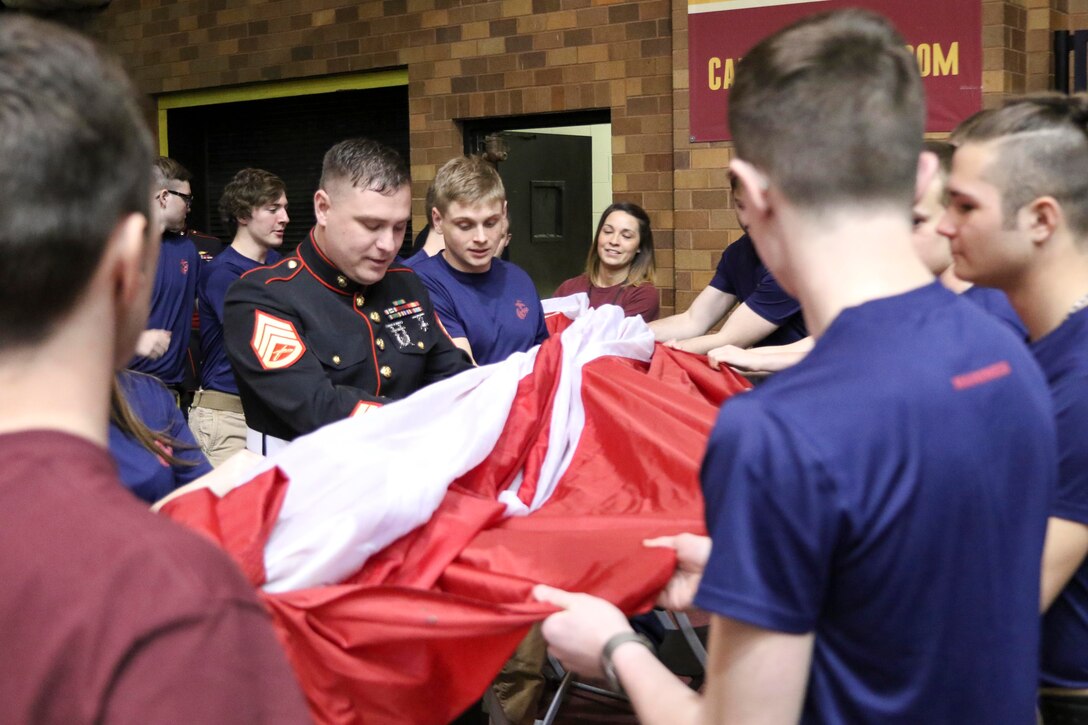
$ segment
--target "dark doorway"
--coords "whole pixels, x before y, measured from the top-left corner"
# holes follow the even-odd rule
[[[291,221],[285,237],[284,250],[293,250],[308,234],[314,223],[312,199],[320,177],[323,155],[333,144],[347,138],[365,136],[387,143],[409,160],[408,94],[406,85],[389,87],[267,99],[172,109],[167,112],[169,154],[192,171],[195,197],[189,220],[190,227],[212,234],[229,244],[231,232],[219,217],[217,206],[224,187],[238,170],[247,167],[263,168],[280,176],[286,184]]]
[[[524,269],[533,279],[542,298],[549,297],[561,282],[582,272],[592,230],[586,228],[591,212],[591,140],[587,137],[532,133],[507,132],[503,134],[510,156],[498,167],[507,193],[512,239],[508,252],[509,260]]]

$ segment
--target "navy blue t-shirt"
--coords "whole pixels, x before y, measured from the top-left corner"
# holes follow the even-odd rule
[[[189,237],[167,231],[163,235],[151,300],[149,316],[145,329],[164,329],[171,332],[171,338],[166,354],[154,360],[144,357],[136,357],[127,365],[131,369],[155,376],[168,385],[175,385],[182,382],[185,372],[199,272],[200,258],[195,245]]]
[[[515,352],[527,351],[547,338],[547,332],[540,300],[533,283],[528,274],[514,264],[493,258],[490,270],[481,274],[465,273],[452,268],[441,253],[417,262],[414,269],[429,291],[436,313],[451,338],[464,337],[468,339],[475,361],[481,365],[503,361]]]
[[[199,448],[170,391],[157,378],[124,370],[120,375],[121,388],[129,405],[136,415],[152,431],[165,432],[172,438],[188,447],[167,451],[175,456],[194,462],[192,466],[172,465],[159,456],[150,452],[134,438],[125,433],[111,421],[109,432],[109,450],[117,464],[120,479],[137,497],[149,503],[153,503],[176,489],[211,471],[212,467]]]
[[[1008,324],[1017,334],[1020,339],[1027,341],[1028,337],[1027,329],[1018,315],[1009,302],[1006,294],[1000,290],[981,286],[976,284],[964,291],[962,296],[981,306],[981,307]]]
[[[724,404],[711,436],[702,470],[708,530],[715,544],[695,601],[706,610],[773,631],[814,634],[815,642],[803,716],[806,723],[1033,723],[1039,638],[1038,598],[1041,556],[1056,454],[1052,408],[1044,379],[1027,349],[999,322],[937,283],[842,311],[803,362]]]
[[[799,303],[781,288],[759,258],[751,238],[746,234],[724,250],[710,286],[734,296],[765,320],[779,326],[777,330],[753,346],[787,345],[808,336]]]
[[[410,268],[414,270],[419,263],[429,258],[426,252],[422,249],[421,249],[402,261],[402,265]]]
[[[270,250],[264,263],[257,262],[229,247],[207,264],[201,275],[197,289],[198,306],[200,321],[202,358],[201,387],[206,390],[212,390],[238,395],[238,389],[223,341],[223,311],[227,290],[242,274],[259,266],[276,264],[282,257],[278,252]]]
[[[1030,346],[1047,377],[1055,408],[1060,459],[1057,489],[1051,513],[1055,517],[1088,525],[1088,310],[1081,310],[1070,317],[1056,329]],[[1069,688],[1088,688],[1088,561],[1081,566],[1043,618],[1042,683],[1046,686]]]

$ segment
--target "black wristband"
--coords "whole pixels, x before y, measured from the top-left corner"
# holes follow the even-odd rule
[[[625,693],[617,675],[612,660],[612,655],[619,646],[628,642],[638,642],[647,648],[651,653],[655,653],[654,645],[646,636],[632,631],[624,631],[613,636],[606,643],[602,651],[600,661],[601,667],[610,685],[615,692]]]

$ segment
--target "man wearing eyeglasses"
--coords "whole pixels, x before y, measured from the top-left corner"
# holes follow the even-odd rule
[[[152,209],[165,229],[155,277],[148,325],[137,342],[136,356],[129,364],[129,368],[159,377],[179,397],[184,379],[186,355],[188,351],[200,259],[196,246],[184,227],[193,200],[190,172],[173,158],[159,156],[153,164],[153,190]]]

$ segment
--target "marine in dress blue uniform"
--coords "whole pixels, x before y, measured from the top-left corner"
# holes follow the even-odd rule
[[[224,311],[224,337],[249,428],[266,436],[289,440],[331,423],[406,396],[432,382],[446,378],[472,367],[466,355],[455,346],[437,319],[425,287],[410,269],[391,266],[380,281],[366,286],[355,282],[335,267],[317,248],[312,234],[299,247],[295,256],[245,274],[227,293]]]

